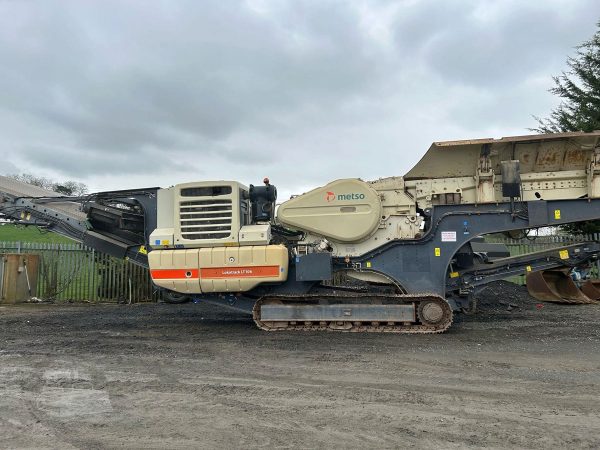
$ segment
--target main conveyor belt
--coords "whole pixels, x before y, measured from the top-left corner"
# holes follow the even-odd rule
[[[10,196],[20,198],[56,198],[61,197],[61,194],[36,186],[21,182],[12,178],[0,175],[0,195],[7,194]],[[86,214],[80,208],[80,203],[65,201],[52,201],[47,203],[47,208],[69,216],[73,219],[78,221],[82,221],[86,219]]]

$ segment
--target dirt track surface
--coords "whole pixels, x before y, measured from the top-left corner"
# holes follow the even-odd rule
[[[267,333],[258,331],[247,317],[205,305],[28,305],[0,308],[0,445],[5,448],[258,448],[379,448],[410,447],[439,448],[490,447],[599,448],[600,444],[600,305],[564,306],[545,304],[541,310],[518,288],[507,290],[501,285],[480,296],[481,313],[464,317],[443,335],[390,335],[327,333]]]

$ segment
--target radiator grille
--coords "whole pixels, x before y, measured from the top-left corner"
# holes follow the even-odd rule
[[[198,200],[182,201],[179,206],[181,235],[183,239],[192,240],[203,240],[229,238],[231,234],[232,222],[232,201],[229,199],[212,199],[210,200]]]

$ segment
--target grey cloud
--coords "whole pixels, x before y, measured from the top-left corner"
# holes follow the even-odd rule
[[[111,174],[121,174],[125,172],[148,173],[162,174],[170,170],[188,170],[193,161],[187,160],[169,160],[169,164],[164,164],[167,160],[163,150],[141,150],[133,160],[128,153],[115,153],[107,154],[100,151],[81,151],[76,149],[44,146],[34,146],[26,148],[26,153],[30,156],[31,162],[40,167],[48,167],[63,176],[70,176],[96,170],[101,165],[107,164],[112,167]],[[198,168],[199,173],[204,172]]]
[[[434,139],[475,137],[493,131],[531,127],[525,120],[548,105],[550,77],[562,68],[572,46],[592,35],[600,7],[590,0],[542,2],[423,1],[398,3],[381,1],[215,2],[178,1],[138,2],[105,1],[96,3],[64,0],[54,3],[0,2],[0,147],[10,164],[98,183],[132,183],[140,173],[148,174],[165,185],[187,177],[260,179],[267,171],[290,183],[325,182],[334,177],[401,173]],[[381,19],[381,27],[393,37],[390,44],[373,29],[365,29],[364,10]],[[546,75],[549,83],[530,83]],[[394,165],[385,164],[393,156]]]
[[[241,4],[229,2],[205,6],[191,1],[181,8],[164,3],[154,9],[115,2],[95,5],[73,2],[65,8],[29,4],[30,19],[5,34],[0,49],[1,59],[13,62],[5,67],[0,98],[2,107],[18,110],[70,134],[71,142],[56,142],[87,153],[118,154],[130,153],[133,161],[143,147],[164,148],[174,151],[188,146],[181,136],[195,137],[198,143],[223,141],[237,131],[278,119],[307,105],[318,105],[329,110],[333,116],[339,102],[347,96],[359,95],[375,85],[382,73],[377,62],[377,48],[370,48],[358,30],[356,13],[333,4],[297,3],[274,10],[272,16],[262,17],[255,15]],[[51,159],[36,146],[23,149],[34,161],[48,166]],[[111,162],[100,159],[93,166],[82,164],[81,171],[110,171],[115,169]],[[202,152],[212,154],[214,145],[204,145]],[[27,35],[25,51],[21,48],[22,35]],[[27,6],[19,5],[17,9],[27,12]]]
[[[459,1],[437,2],[430,0],[416,3],[399,16],[395,25],[398,47],[401,52],[411,53],[440,77],[448,81],[483,88],[504,87],[539,74],[552,75],[561,67],[574,46],[591,36],[590,32],[600,16],[600,4],[590,0],[578,2],[491,2]]]
[[[6,157],[5,157],[1,167],[0,168],[0,174],[3,175],[7,175],[16,174],[21,172],[17,166],[11,162],[6,159]]]

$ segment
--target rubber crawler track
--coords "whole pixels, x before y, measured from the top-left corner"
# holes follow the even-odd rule
[[[441,297],[435,294],[404,294],[400,295],[386,294],[356,294],[342,293],[340,294],[274,295],[266,296],[259,298],[253,307],[253,318],[259,329],[266,331],[321,331],[354,332],[400,333],[411,334],[428,334],[443,333],[452,325],[453,315],[450,305]],[[443,317],[440,322],[434,325],[419,323],[406,324],[405,322],[395,322],[391,325],[387,322],[363,322],[357,323],[353,321],[341,322],[279,322],[274,326],[260,320],[260,309],[263,304],[274,303],[288,303],[299,304],[307,302],[313,302],[320,300],[332,300],[339,301],[350,300],[356,303],[357,300],[363,300],[361,304],[375,304],[384,300],[388,303],[405,304],[415,304],[415,310],[418,310],[418,304],[427,301],[435,302],[441,306],[443,311]]]

